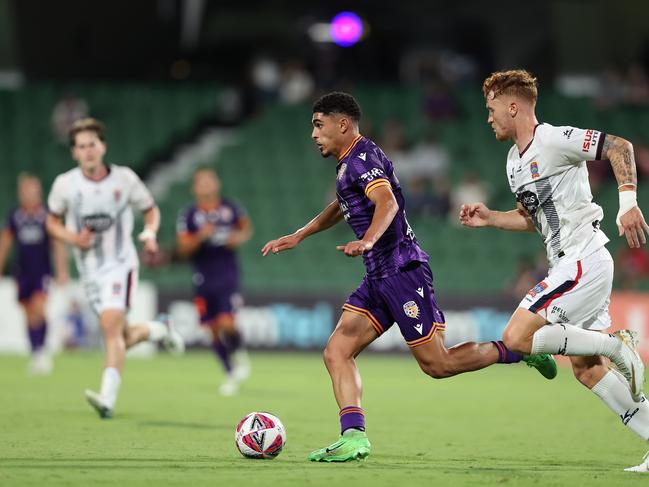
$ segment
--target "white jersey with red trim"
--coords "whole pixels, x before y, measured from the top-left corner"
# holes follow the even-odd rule
[[[603,209],[593,202],[588,177],[586,160],[600,160],[605,134],[596,130],[588,130],[567,126],[557,127],[543,123],[536,126],[533,139],[523,152],[519,153],[516,144],[510,149],[507,159],[507,173],[511,191],[516,195],[516,199],[524,206],[544,240],[549,261],[552,266],[560,259],[564,261],[574,261],[593,252],[607,243],[609,238],[598,228],[603,216]]]
[[[156,205],[150,193],[136,173],[128,167],[111,165],[107,176],[98,181],[87,178],[78,167],[59,175],[55,180],[48,199],[48,208],[51,213],[65,218],[65,227],[76,233],[85,227],[96,233],[92,247],[87,252],[74,247],[75,260],[82,278],[89,278],[100,273],[107,272],[115,266],[124,266],[128,268],[136,268],[139,263],[136,249],[132,240],[133,224],[132,206],[143,212]]]

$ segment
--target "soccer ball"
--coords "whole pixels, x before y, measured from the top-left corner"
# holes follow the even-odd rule
[[[238,450],[245,457],[259,459],[272,459],[279,455],[283,448],[286,442],[286,432],[284,426],[278,417],[266,412],[252,412],[245,416],[238,424],[235,431],[235,442]]]

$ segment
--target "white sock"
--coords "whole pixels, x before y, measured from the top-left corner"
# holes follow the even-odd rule
[[[119,370],[113,367],[109,367],[104,369],[102,376],[102,380],[100,392],[100,395],[106,399],[110,408],[113,408],[115,404],[121,382],[121,376]]]
[[[649,440],[649,402],[643,394],[641,402],[635,402],[632,397],[626,380],[615,372],[611,370],[592,388],[592,392],[598,396],[614,413],[620,417],[624,425],[633,431],[645,440]]]
[[[533,336],[531,354],[545,353],[569,356],[594,356],[601,355],[610,358],[617,352],[620,343],[618,339],[607,334],[586,330],[575,326],[562,324],[555,324],[541,327]]]
[[[157,342],[164,338],[168,333],[166,325],[161,322],[157,321],[148,321],[143,324],[149,331],[148,341],[153,342]]]

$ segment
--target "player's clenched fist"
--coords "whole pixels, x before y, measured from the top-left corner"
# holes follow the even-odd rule
[[[460,209],[459,219],[461,224],[470,227],[482,227],[488,225],[491,212],[486,206],[485,204],[480,202],[481,203],[475,203],[462,205]]]
[[[284,236],[278,239],[272,240],[265,244],[262,249],[262,255],[265,256],[270,252],[276,254],[282,251],[288,250],[293,248],[297,246],[301,241],[300,237],[296,234],[292,234],[290,235]]]

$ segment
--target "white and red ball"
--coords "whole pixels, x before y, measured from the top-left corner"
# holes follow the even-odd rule
[[[244,457],[262,459],[272,459],[279,455],[283,448],[286,442],[286,432],[284,426],[278,417],[266,412],[252,412],[245,416],[238,424],[235,431],[235,440],[237,448]]]

